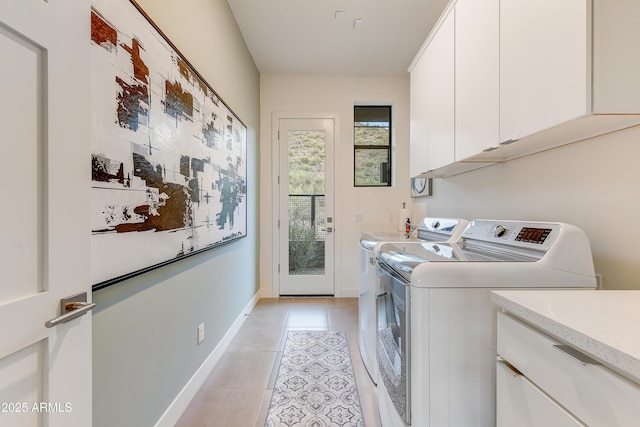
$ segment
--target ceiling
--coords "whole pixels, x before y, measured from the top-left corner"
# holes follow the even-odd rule
[[[404,74],[449,0],[227,0],[260,74],[317,74],[340,75],[383,75]],[[360,29],[353,28],[356,19],[362,20]],[[336,12],[344,12],[342,18],[336,16]]]

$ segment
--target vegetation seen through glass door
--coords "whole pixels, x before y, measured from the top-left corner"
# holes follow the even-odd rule
[[[289,274],[296,275],[324,275],[324,230],[326,226],[325,207],[325,131],[313,131],[297,130],[288,132],[288,156],[289,160],[288,175],[289,186],[288,190],[289,200]]]

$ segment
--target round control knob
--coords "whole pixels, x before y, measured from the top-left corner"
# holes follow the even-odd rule
[[[499,238],[504,236],[507,234],[508,230],[507,228],[501,225],[497,225],[494,230],[494,236]]]

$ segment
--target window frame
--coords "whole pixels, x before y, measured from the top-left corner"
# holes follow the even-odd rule
[[[354,105],[353,134],[354,157],[353,158],[353,185],[358,188],[362,187],[381,188],[392,187],[392,112],[393,114],[392,105],[387,104],[381,105]],[[356,115],[356,109],[370,109],[384,109],[388,110],[388,144],[384,145],[358,145],[356,142],[356,129],[365,127],[363,126],[357,126]],[[357,171],[356,153],[363,150],[386,150],[388,162],[387,163],[387,180],[385,183],[375,184],[360,184],[356,183]]]

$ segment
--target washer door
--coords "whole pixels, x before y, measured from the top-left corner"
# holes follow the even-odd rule
[[[379,378],[383,383],[399,415],[406,423],[410,425],[410,355],[410,331],[409,327],[410,287],[400,276],[382,263],[378,262],[378,275],[379,279],[377,301],[377,356],[379,371]]]

